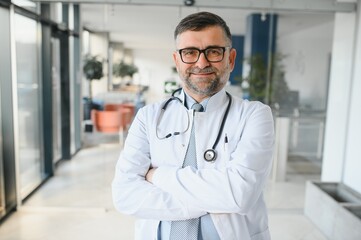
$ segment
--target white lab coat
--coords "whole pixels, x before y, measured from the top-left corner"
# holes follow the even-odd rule
[[[199,217],[209,212],[221,239],[228,240],[270,240],[268,225],[267,211],[263,198],[263,192],[271,166],[274,141],[274,127],[272,114],[270,108],[262,103],[246,101],[232,96],[232,103],[221,138],[216,148],[218,156],[215,162],[211,163],[204,161],[203,155],[206,149],[213,148],[228,101],[227,96],[223,90],[210,98],[205,112],[194,113],[194,118],[198,171],[189,167],[181,168],[186,153],[193,120],[193,110],[188,110],[177,100],[170,102],[159,124],[157,123],[164,101],[156,104],[149,105],[139,110],[130,128],[124,147],[117,164],[115,177],[112,185],[114,205],[118,211],[137,217],[135,238],[141,240],[156,239],[158,226],[161,220],[181,220]],[[157,168],[153,177],[153,184],[146,181],[145,176],[151,166]],[[185,133],[161,140],[158,138],[177,131],[181,132],[186,129],[189,121],[189,127]],[[228,144],[225,143],[225,134],[228,138]],[[184,100],[184,92],[179,97]]]

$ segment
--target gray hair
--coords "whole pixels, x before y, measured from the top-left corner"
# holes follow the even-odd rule
[[[230,30],[225,21],[219,16],[215,14],[208,12],[200,12],[189,15],[180,21],[180,22],[177,26],[174,32],[174,39],[176,40],[178,36],[182,33],[186,31],[200,31],[208,27],[214,26],[218,26],[222,28],[226,36],[230,43],[231,45],[232,41],[232,38]]]

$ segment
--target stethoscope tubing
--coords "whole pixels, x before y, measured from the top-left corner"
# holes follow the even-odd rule
[[[169,133],[163,137],[160,137],[158,134],[158,133],[157,129],[160,124],[160,122],[169,103],[174,100],[178,100],[182,105],[183,102],[177,97],[173,96],[173,93],[171,98],[170,98],[164,103],[160,113],[157,120],[156,131],[156,135],[158,139],[162,140],[170,137],[173,136],[179,135],[184,133],[189,130],[190,124],[189,116],[187,114],[187,124],[186,128],[182,131],[178,131],[171,133]],[[178,90],[179,92],[179,89],[175,90],[177,91]]]
[[[227,107],[223,118],[221,124],[216,140],[212,147],[212,149],[215,149],[218,144],[221,137],[226,120],[227,119],[230,108],[232,102],[232,98],[230,94],[227,91],[226,93],[229,99]]]
[[[227,119],[232,102],[232,98],[230,94],[227,91],[226,93],[229,99],[227,107],[225,112],[215,141],[211,149],[207,149],[204,154],[204,160],[208,162],[213,162],[216,160],[217,154],[215,150],[217,146],[222,135],[225,123]],[[188,131],[190,124],[189,118],[188,116],[188,121],[186,129],[180,132],[176,132],[170,133],[163,137],[159,137],[157,132],[157,128],[164,113],[170,102],[174,100],[178,100],[182,105],[184,103],[179,98],[175,96],[175,93],[181,91],[182,89],[183,88],[178,88],[180,89],[177,89],[173,92],[171,97],[164,103],[161,109],[161,112],[157,120],[156,133],[157,138],[161,140],[163,139],[170,138],[168,137],[179,135]]]

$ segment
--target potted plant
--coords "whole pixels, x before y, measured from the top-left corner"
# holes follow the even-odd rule
[[[83,71],[85,77],[89,82],[89,96],[88,98],[84,98],[84,119],[90,119],[90,113],[93,106],[92,99],[92,81],[101,79],[103,76],[103,63],[100,59],[99,61],[97,56],[86,55],[84,62]]]
[[[253,100],[257,100],[263,102],[265,102],[266,93],[266,89],[267,67],[264,62],[263,60],[263,56],[259,54],[250,57],[250,58],[246,59],[251,69],[247,78],[243,81],[247,81],[249,85],[249,91],[250,99]]]
[[[242,85],[247,85],[250,97],[250,99],[259,101],[264,102],[271,105],[277,104],[281,104],[289,92],[289,89],[286,81],[285,80],[285,75],[284,68],[281,62],[284,57],[285,56],[279,53],[276,53],[271,56],[271,66],[270,73],[269,86],[267,86],[267,67],[265,63],[262,55],[258,54],[246,59],[251,68],[248,76],[242,81]]]
[[[280,53],[277,53],[273,55],[272,60],[272,71],[271,75],[272,77],[270,87],[270,95],[269,104],[273,107],[277,106],[282,107],[285,103],[286,105],[288,100],[287,98],[290,93],[290,90],[288,85],[285,79],[285,72],[284,67],[282,63],[282,61],[285,56]]]
[[[89,97],[91,100],[92,96],[92,86],[91,82],[94,80],[98,80],[102,78],[103,76],[103,63],[100,59],[99,61],[97,56],[86,55],[85,62],[83,67],[83,71],[87,80],[89,80]]]
[[[126,77],[132,78],[134,74],[138,72],[138,68],[133,64],[128,64],[122,60],[118,63],[113,64],[113,75],[117,77],[119,77],[123,79]]]

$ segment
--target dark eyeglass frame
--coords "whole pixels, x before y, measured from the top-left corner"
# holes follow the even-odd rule
[[[199,60],[201,53],[203,53],[207,61],[211,63],[215,63],[223,61],[225,52],[227,49],[231,49],[231,47],[227,46],[226,47],[216,46],[211,46],[204,49],[199,49],[194,47],[190,47],[177,50],[183,63],[189,64],[193,64],[197,62]],[[190,61],[185,61],[183,60],[182,51],[184,51],[185,50],[194,50],[198,51],[198,56],[196,60],[194,61],[188,62]],[[212,49],[222,49],[222,58],[219,60],[213,61],[215,60],[209,60],[206,53],[208,51]]]

